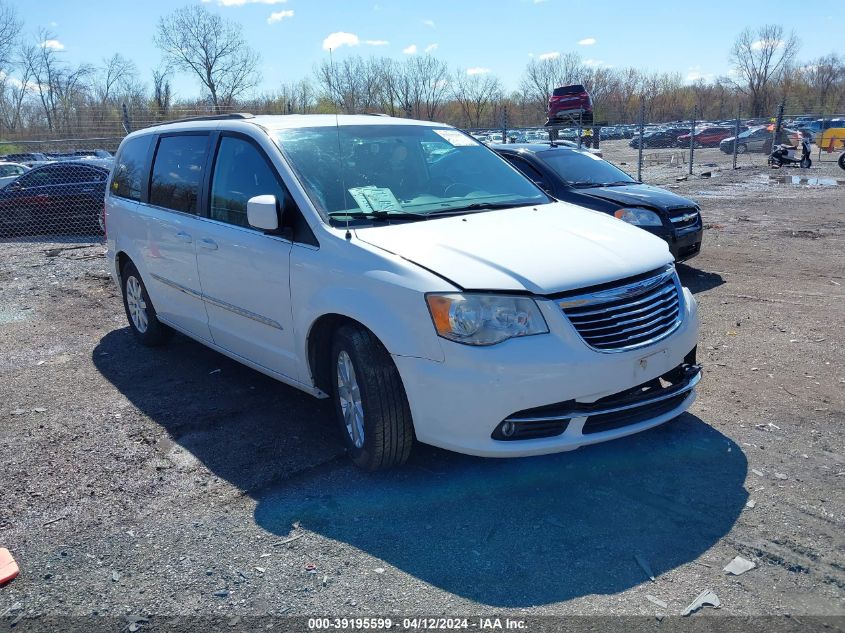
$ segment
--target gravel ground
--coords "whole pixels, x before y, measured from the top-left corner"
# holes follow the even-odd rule
[[[773,184],[768,171],[749,169],[674,182],[674,166],[651,176],[701,203],[707,228],[702,254],[680,273],[701,304],[703,324],[698,354],[706,373],[693,409],[672,423],[623,440],[549,457],[501,461],[464,457],[420,445],[402,470],[370,476],[347,463],[327,405],[237,364],[179,335],[165,349],[143,349],[132,340],[99,244],[0,243],[0,547],[9,547],[21,566],[21,576],[0,590],[0,614],[140,617],[158,614],[213,616],[348,614],[677,614],[704,589],[714,590],[723,606],[697,615],[845,615],[845,410],[842,330],[845,292],[844,187]],[[757,566],[739,577],[721,571],[738,554]],[[635,557],[640,558],[656,577],[652,583]]]

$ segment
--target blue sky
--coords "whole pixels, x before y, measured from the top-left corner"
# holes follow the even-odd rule
[[[335,53],[336,59],[351,54],[392,56],[399,59],[428,50],[454,67],[495,73],[509,89],[517,88],[522,71],[531,56],[579,51],[588,63],[677,72],[690,79],[728,73],[728,53],[734,37],[745,27],[774,22],[796,31],[802,42],[800,59],[810,59],[833,51],[843,53],[841,9],[834,0],[789,2],[775,0],[651,2],[647,0],[611,2],[572,0],[188,0],[180,2],[154,0],[12,0],[25,24],[25,33],[32,38],[39,27],[49,28],[68,61],[96,63],[118,51],[135,62],[146,82],[161,57],[151,42],[158,17],[193,1],[242,24],[249,43],[262,54],[262,90],[271,91],[283,82],[294,81],[309,73],[315,64],[327,56],[323,43],[332,32],[352,35],[335,36]],[[177,98],[197,95],[198,84],[186,75],[175,80]]]

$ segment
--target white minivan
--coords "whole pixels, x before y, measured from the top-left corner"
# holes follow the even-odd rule
[[[257,116],[238,114],[174,122],[134,132],[121,143],[104,205],[109,264],[122,292],[130,328],[142,345],[159,345],[175,330],[259,371],[320,398],[332,397],[343,437],[354,463],[370,471],[404,463],[415,440],[463,453],[499,457],[554,453],[631,434],[674,419],[690,406],[701,371],[695,359],[698,328],[697,301],[681,286],[665,241],[606,214],[555,201],[483,144],[448,125],[380,116],[289,115]]]

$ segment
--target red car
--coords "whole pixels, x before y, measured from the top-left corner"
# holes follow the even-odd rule
[[[548,103],[548,118],[547,125],[564,122],[574,124],[581,123],[587,125],[592,124],[593,118],[593,110],[591,97],[583,85],[579,84],[571,84],[554,89]]]
[[[730,128],[720,127],[705,127],[695,132],[693,139],[694,147],[698,148],[703,147],[718,147],[721,141],[734,135],[734,131]],[[688,133],[678,137],[677,141],[679,147],[688,147],[690,142],[690,134]]]

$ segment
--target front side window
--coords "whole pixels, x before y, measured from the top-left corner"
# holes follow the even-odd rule
[[[153,137],[150,135],[130,139],[122,148],[116,160],[111,188],[111,194],[124,198],[137,201],[141,199],[142,184],[145,166],[150,143]]]
[[[548,196],[481,143],[457,130],[418,125],[379,125],[333,126],[279,130],[275,136],[278,144],[315,206],[323,216],[342,222],[355,218],[402,216],[406,220],[443,214],[480,211],[504,207],[550,203]]]
[[[151,177],[149,202],[154,205],[192,214],[198,214],[198,199],[206,156],[208,141],[208,135],[176,135],[161,138],[155,156]]]
[[[238,138],[224,136],[220,142],[213,173],[211,195],[210,218],[244,227],[249,226],[247,219],[247,202],[250,198],[261,195],[274,195],[281,204],[285,206],[286,195],[279,183],[275,173],[261,152],[248,141]]]

